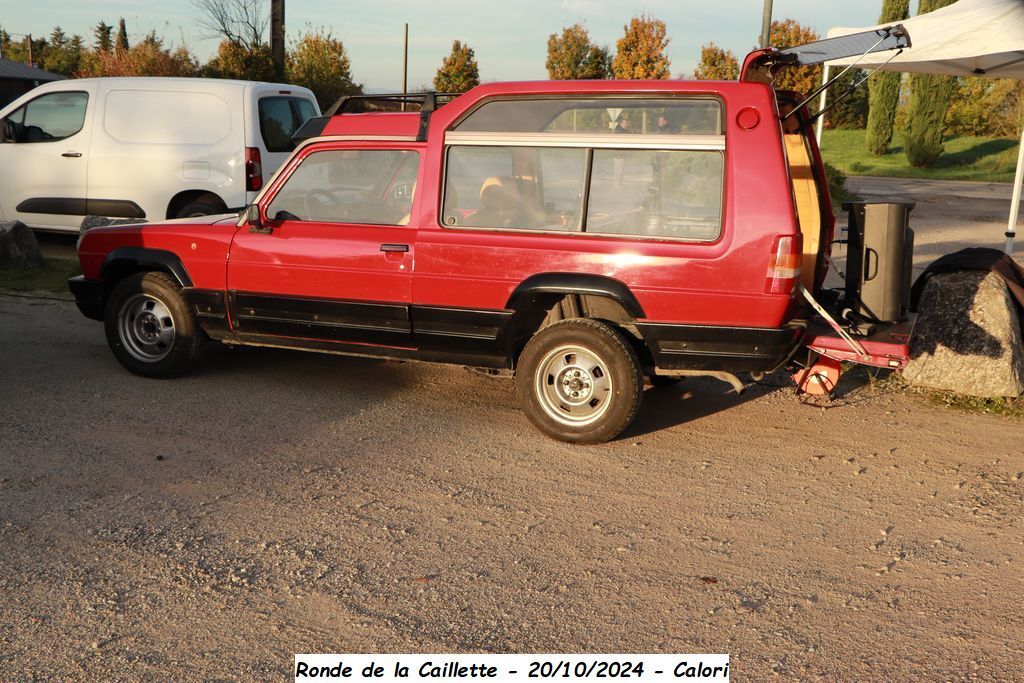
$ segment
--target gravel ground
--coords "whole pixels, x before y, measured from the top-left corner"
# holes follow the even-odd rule
[[[739,397],[713,381],[648,392],[641,418],[626,438],[600,447],[570,447],[534,433],[516,408],[511,383],[451,368],[256,349],[214,349],[191,377],[151,382],[123,372],[104,346],[100,325],[80,320],[69,303],[0,297],[0,401],[0,596],[0,680],[85,679],[263,680],[287,673],[294,651],[719,651],[731,653],[738,679],[823,676],[837,679],[1017,677],[1024,639],[1022,423],[1014,419],[949,412],[869,385],[852,391],[831,410],[803,405],[787,390],[759,387]]]
[[[68,302],[0,296],[0,680],[275,680],[288,676],[294,652],[389,652],[498,651],[535,652],[729,652],[737,680],[783,679],[878,680],[1018,680],[1024,648],[1024,461],[1021,420],[949,411],[879,385],[849,380],[831,408],[803,405],[789,389],[758,385],[740,397],[711,380],[648,391],[641,415],[625,438],[599,447],[575,447],[546,440],[517,410],[512,383],[455,368],[256,349],[211,349],[195,373],[174,381],[147,381],[124,372],[108,353],[100,324],[83,319]]]

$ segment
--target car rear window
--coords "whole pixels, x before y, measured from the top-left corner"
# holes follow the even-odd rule
[[[282,96],[260,98],[258,105],[261,136],[268,152],[291,152],[294,148],[293,135],[304,122],[317,114],[311,101],[303,98]]]
[[[614,97],[560,98],[520,98],[491,101],[474,110],[454,127],[461,132],[554,133],[694,135],[722,135],[722,106],[720,100],[709,97],[667,98],[634,98]]]

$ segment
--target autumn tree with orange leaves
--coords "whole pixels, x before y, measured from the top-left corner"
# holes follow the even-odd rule
[[[613,76],[617,79],[670,79],[670,61],[665,51],[670,41],[667,36],[666,23],[643,14],[633,17],[624,28],[624,35],[616,43],[617,52],[612,63]]]
[[[713,42],[702,45],[700,62],[694,72],[693,77],[698,80],[737,80],[739,73],[739,66],[737,58],[731,51],[720,48]]]

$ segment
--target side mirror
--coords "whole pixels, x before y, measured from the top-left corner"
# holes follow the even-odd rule
[[[12,143],[17,141],[17,130],[14,121],[5,118],[2,125],[2,130],[0,130],[0,137],[2,137],[2,142],[10,142]]]
[[[246,221],[250,228],[250,232],[261,233],[268,233],[272,231],[263,223],[261,210],[258,204],[254,203],[247,206],[245,213]]]

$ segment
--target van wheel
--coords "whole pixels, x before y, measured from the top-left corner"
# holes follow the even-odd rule
[[[169,378],[183,373],[198,357],[206,338],[180,293],[180,287],[166,274],[159,271],[133,274],[121,281],[110,294],[105,311],[105,330],[108,343],[114,355],[123,366],[135,374],[155,378]]]
[[[584,444],[604,442],[616,437],[632,422],[638,411],[643,391],[643,378],[637,354],[621,334],[605,323],[588,319],[567,319],[545,327],[530,340],[520,358],[516,377],[521,407],[533,424],[546,434],[561,441]]]
[[[176,214],[175,218],[191,218],[209,215],[217,215],[227,213],[228,211],[226,206],[221,199],[213,195],[203,195],[183,206]]]

